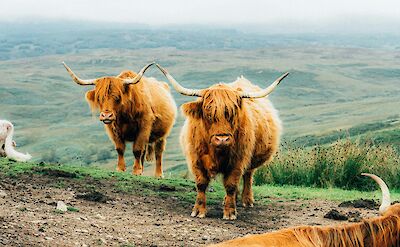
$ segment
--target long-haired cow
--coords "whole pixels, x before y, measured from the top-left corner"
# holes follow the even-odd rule
[[[228,241],[214,245],[210,245],[210,247],[237,247],[241,246],[264,247],[357,247],[396,247],[400,246],[400,202],[391,206],[389,190],[384,181],[375,175],[363,173],[363,175],[368,176],[375,180],[378,184],[382,192],[382,202],[379,211],[382,216],[365,220],[363,222],[334,226],[323,227],[315,226],[304,226],[286,229],[274,232],[256,235],[252,235]]]
[[[158,81],[153,78],[147,78],[143,77],[144,72],[154,63],[148,64],[137,74],[131,71],[124,71],[119,75],[115,77],[111,76],[88,80],[84,80],[77,77],[67,65],[63,63],[68,72],[72,78],[77,84],[86,86],[91,85],[96,87],[86,93],[86,99],[93,111],[97,109],[101,112],[99,118],[105,125],[109,138],[114,142],[118,157],[117,171],[126,171],[124,156],[126,141],[133,142],[133,152],[135,159],[133,167],[133,174],[138,175],[142,174],[144,158],[151,160],[155,155],[156,161],[155,177],[162,177],[163,173],[162,168],[162,154],[165,148],[167,138],[174,123],[176,114],[176,106],[171,94],[167,83]]]
[[[192,213],[193,217],[206,217],[206,197],[205,192],[211,178],[219,173],[223,173],[223,183],[226,191],[223,218],[230,220],[236,219],[236,199],[240,179],[243,177],[243,184],[242,201],[243,205],[252,207],[254,202],[252,190],[252,177],[255,170],[267,162],[271,161],[278,148],[281,130],[281,124],[277,112],[267,98],[266,98],[288,73],[286,73],[279,78],[270,86],[265,89],[261,89],[242,77],[230,84],[216,84],[206,89],[196,90],[184,88],[163,68],[157,65],[178,92],[184,95],[199,97],[196,101],[183,104],[182,111],[187,117],[181,133],[180,140],[189,165],[195,177],[197,190],[197,197]]]
[[[0,120],[0,157],[6,157],[13,160],[23,162],[25,162],[31,159],[33,157],[29,154],[24,154],[19,152],[15,150],[16,144],[17,143],[13,140],[14,128],[14,127],[12,123],[6,120]]]

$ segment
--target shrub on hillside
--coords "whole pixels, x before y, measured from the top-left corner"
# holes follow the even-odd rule
[[[358,189],[366,190],[374,188],[374,184],[359,175],[363,172],[367,172],[376,174],[382,177],[388,184],[392,188],[400,188],[400,157],[398,152],[390,145],[377,145],[367,142],[363,142],[348,139],[344,140],[339,140],[330,145],[317,145],[311,148],[305,148],[293,147],[287,144],[281,148],[282,151],[275,158],[272,163],[258,170],[254,178],[255,184],[259,185],[268,183],[281,185],[285,184],[321,187],[336,187],[348,189]]]

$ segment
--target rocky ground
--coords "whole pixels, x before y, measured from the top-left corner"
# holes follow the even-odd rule
[[[249,234],[261,233],[298,225],[326,225],[358,220],[378,214],[376,209],[354,208],[351,202],[339,207],[337,202],[318,200],[299,200],[287,201],[271,198],[272,202],[267,205],[257,205],[253,208],[247,209],[238,207],[239,216],[237,221],[222,221],[222,205],[210,206],[207,218],[203,219],[191,218],[190,214],[192,205],[181,201],[175,197],[141,196],[134,193],[124,193],[115,190],[110,181],[101,181],[88,178],[79,180],[70,178],[66,175],[42,174],[23,174],[15,177],[0,175],[0,245],[7,246],[199,246],[222,241]],[[60,200],[68,206],[66,213],[57,209],[57,204]],[[341,222],[323,217],[328,213],[331,218],[344,218]],[[88,190],[88,184],[97,190]],[[371,205],[360,205],[367,208]],[[59,186],[54,186],[55,180]]]

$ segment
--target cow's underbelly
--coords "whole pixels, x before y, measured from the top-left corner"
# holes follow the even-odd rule
[[[265,154],[253,156],[249,165],[247,169],[247,170],[251,170],[259,167],[266,163],[270,158],[272,154],[270,152],[266,152]]]
[[[165,131],[159,130],[158,131],[156,130],[152,132],[149,139],[149,142],[152,143],[158,140],[165,135]]]
[[[123,136],[125,141],[133,142],[137,139],[139,132],[140,131],[138,127],[134,125],[125,125],[123,129]],[[166,133],[164,129],[160,129],[156,128],[157,129],[152,129],[149,139],[149,143],[152,143],[158,140],[166,135]]]

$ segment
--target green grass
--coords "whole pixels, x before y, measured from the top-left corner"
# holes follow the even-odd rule
[[[81,211],[77,208],[70,206],[68,206],[67,209],[68,211],[73,212],[78,212]]]
[[[328,145],[317,145],[310,148],[305,148],[295,147],[288,145],[277,156],[272,163],[258,170],[255,176],[255,183],[259,185],[267,183],[281,185],[298,185],[316,187],[335,187],[349,189],[367,190],[375,187],[369,180],[359,175],[363,172],[373,173],[380,176],[390,187],[400,189],[400,156],[396,148],[390,145],[380,144],[376,145],[370,142],[364,142],[357,140],[345,139],[340,140]]]
[[[79,166],[69,165],[61,165],[12,162],[6,159],[0,159],[0,174],[9,177],[18,179],[18,176],[35,174],[45,176],[49,170],[67,172],[76,175],[72,178],[69,178],[71,183],[81,183],[82,186],[91,181],[89,178],[107,183],[115,190],[121,193],[132,193],[145,196],[155,196],[163,198],[168,198],[175,197],[180,202],[185,204],[194,202],[196,194],[194,184],[192,181],[180,178],[157,179],[152,177],[142,176],[133,176],[128,173],[119,173],[96,167]],[[353,190],[346,190],[334,188],[327,188],[329,189],[286,185],[282,186],[274,185],[262,185],[260,186],[253,186],[257,203],[266,204],[270,203],[274,200],[286,201],[319,199],[335,201],[352,200],[361,198],[368,199],[372,198],[377,199],[381,197],[378,191],[369,192]],[[207,203],[210,205],[219,205],[222,201],[225,195],[225,191],[218,178],[209,186],[213,187],[213,192],[207,192]],[[400,200],[400,190],[392,190],[392,200]],[[102,188],[95,187],[88,185],[89,190],[101,190]],[[70,207],[69,211],[76,211],[75,208]],[[376,187],[372,181],[368,179],[368,182]],[[56,183],[48,185],[56,187]]]

